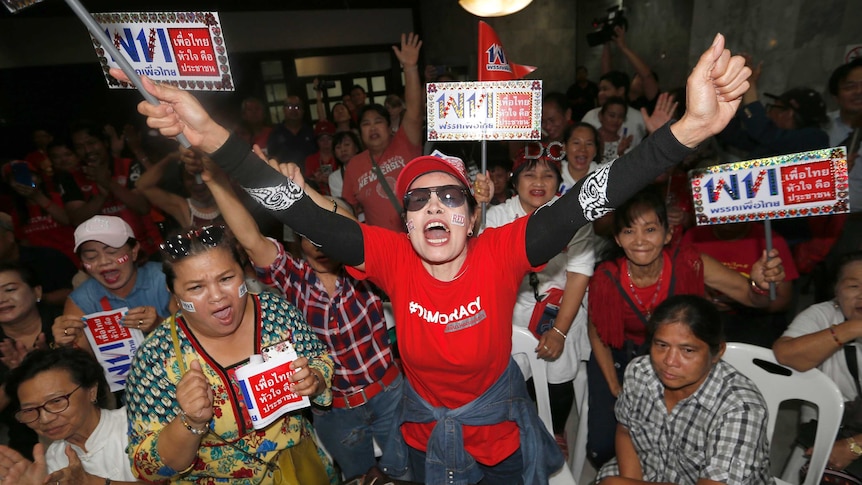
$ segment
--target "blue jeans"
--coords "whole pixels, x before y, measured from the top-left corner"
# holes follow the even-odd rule
[[[345,478],[349,479],[363,474],[376,464],[372,440],[375,439],[381,448],[389,441],[389,434],[396,409],[402,398],[402,388],[403,376],[399,375],[391,384],[363,405],[352,409],[331,407],[328,411],[312,407],[314,418],[313,425],[321,442],[339,466]]]
[[[521,476],[523,472],[523,457],[520,448],[511,455],[499,463],[493,466],[488,466],[477,462],[478,467],[482,472],[484,476],[477,485],[522,485],[522,481]],[[425,453],[412,447],[408,447],[409,460],[411,468],[417,476],[413,477],[414,481],[425,482],[424,471],[426,455]]]

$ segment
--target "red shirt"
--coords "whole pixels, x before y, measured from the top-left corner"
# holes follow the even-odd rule
[[[330,195],[331,193],[328,183],[328,175],[335,171],[339,168],[336,160],[334,156],[329,160],[323,163],[321,160],[320,152],[318,151],[306,158],[304,165],[304,175],[306,179],[313,179],[316,172],[324,165],[330,167],[327,173],[325,168],[324,171],[327,174],[326,181],[318,184],[320,193],[324,195]]]
[[[405,376],[418,394],[432,405],[454,409],[472,401],[490,387],[506,370],[512,350],[512,314],[520,283],[528,271],[542,268],[531,268],[526,256],[525,231],[529,217],[522,217],[510,224],[487,230],[469,241],[467,258],[460,276],[449,282],[439,281],[429,274],[407,237],[381,228],[363,225],[366,272],[348,268],[349,272],[358,278],[367,278],[381,287],[391,297]],[[478,462],[489,465],[497,464],[519,448],[519,431],[514,421],[507,421],[489,426],[463,426],[464,447]],[[406,443],[419,450],[427,450],[427,442],[435,423],[408,423],[403,423],[402,430]]]
[[[370,225],[384,227],[397,232],[404,232],[403,223],[386,192],[379,182],[376,172],[373,168],[368,149],[353,157],[345,168],[342,195],[345,200],[355,207],[361,206],[365,215],[366,223]],[[397,178],[406,163],[421,155],[421,146],[411,144],[402,126],[397,132],[384,152],[376,161],[385,177],[390,187],[394,193]]]
[[[58,223],[47,211],[38,206],[38,204],[27,202],[28,221],[23,221],[18,210],[12,210],[11,213],[16,239],[24,241],[31,246],[38,246],[49,247],[59,250],[77,265],[79,261],[73,250],[74,246],[74,227]],[[63,208],[63,201],[58,193],[50,193],[49,197],[53,203]]]

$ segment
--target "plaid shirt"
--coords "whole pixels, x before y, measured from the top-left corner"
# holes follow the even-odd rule
[[[754,384],[722,360],[717,363],[706,380],[695,393],[679,402],[668,414],[664,399],[664,387],[654,372],[648,355],[634,359],[626,369],[623,389],[614,409],[619,423],[628,429],[643,471],[643,480],[649,482],[667,482],[683,485],[694,485],[702,478],[730,485],[748,484],[752,485],[775,484],[770,471],[768,438],[766,432],[768,413],[765,402]],[[616,458],[600,469],[598,479],[620,475]]]
[[[368,284],[354,279],[342,271],[338,277],[334,295],[329,295],[314,271],[305,260],[296,258],[287,253],[279,242],[272,240],[278,249],[278,255],[268,268],[254,267],[261,282],[283,291],[287,300],[298,308],[321,341],[328,346],[335,364],[335,374],[332,380],[332,388],[338,394],[348,394],[356,392],[381,379],[387,370],[393,363],[388,333],[381,300],[372,291]]]

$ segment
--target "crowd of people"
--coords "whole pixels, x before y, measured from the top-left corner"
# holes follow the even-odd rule
[[[848,402],[860,397],[857,351],[862,274],[852,214],[801,219],[777,226],[770,253],[762,227],[753,222],[694,228],[694,208],[685,168],[847,144],[852,203],[859,188],[852,137],[862,125],[862,60],[838,66],[828,84],[840,110],[829,114],[816,90],[795,86],[764,106],[756,89],[762,66],[726,50],[721,34],[700,57],[684,89],[661,93],[657,74],[634,52],[620,28],[603,49],[601,78],[594,84],[583,66],[568,93],[544,94],[541,141],[510,144],[494,152],[487,172],[471,176],[468,167],[479,161],[427,152],[422,79],[419,36],[407,33],[392,49],[403,69],[404,91],[389,93],[384,105],[370,104],[359,84],[327,111],[318,88],[318,123],[308,123],[307,100],[293,92],[283,100],[284,122],[270,125],[261,100],[245,98],[232,125],[219,125],[190,93],[145,79],[142,86],[163,103],[138,105],[148,127],[129,125],[119,130],[83,119],[69,128],[67,137],[35,129],[34,151],[4,165],[0,221],[0,417],[10,439],[0,447],[0,485],[59,483],[303,484],[372,483],[542,484],[560,469],[569,455],[565,429],[575,401],[574,379],[586,368],[589,396],[587,451],[602,483],[771,483],[765,404],[756,386],[720,359],[728,340],[773,347],[779,362],[800,370],[819,367],[835,380]],[[249,365],[294,354],[284,378],[289,392],[309,399],[309,409],[286,412],[262,426],[241,376]],[[526,363],[512,356],[512,325],[528,328],[536,336],[536,357],[547,361],[552,424],[550,433],[537,415]],[[133,359],[121,366],[89,329],[92,319],[119,311],[119,331],[134,340]],[[833,295],[796,315],[793,298],[829,273],[837,274]],[[829,464],[847,470],[861,454],[861,434],[838,437]],[[634,77],[612,67],[614,51],[634,70]],[[191,144],[187,149],[170,140],[182,133]]]

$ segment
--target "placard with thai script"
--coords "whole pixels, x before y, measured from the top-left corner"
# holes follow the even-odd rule
[[[297,359],[296,351],[290,350],[273,354],[266,362],[251,362],[240,368],[236,372],[243,398],[255,429],[260,429],[264,428],[283,415],[293,410],[300,409],[310,406],[308,397],[297,394],[290,389],[291,383],[288,378],[297,371],[290,369],[290,364]]]
[[[426,88],[427,101],[428,141],[490,140],[494,141],[513,140],[541,140],[542,86],[542,80],[516,80],[511,81],[462,82],[444,83],[429,83]]]
[[[131,366],[135,353],[144,339],[143,332],[137,329],[129,329],[120,323],[129,308],[122,308],[85,315],[82,319],[86,325],[84,331],[90,345],[94,352],[97,359],[104,369],[106,378],[112,392],[123,390],[125,386],[126,378]]]
[[[849,186],[845,146],[738,162],[689,171],[697,225],[704,225],[825,215],[849,212]]]
[[[16,13],[18,11],[33,5],[42,1],[43,0],[2,0],[2,2],[7,9],[12,13]]]
[[[188,90],[221,91],[234,91],[234,85],[228,60],[228,54],[217,12],[128,12],[124,13],[101,13],[93,14],[94,19],[101,25],[119,52],[127,59],[138,74]],[[97,40],[91,37],[108,84],[112,88],[132,88],[129,84],[118,81],[108,74],[109,67],[120,67],[112,57],[108,55]]]

